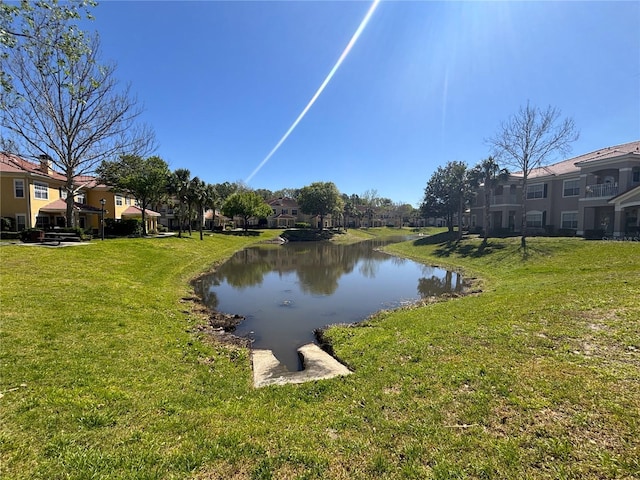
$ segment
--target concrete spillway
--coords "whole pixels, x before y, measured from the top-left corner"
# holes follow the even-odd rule
[[[272,385],[282,385],[292,383],[302,383],[316,380],[332,378],[352,374],[350,370],[315,344],[309,343],[297,349],[302,358],[303,366],[303,371],[291,372],[278,361],[271,350],[253,350],[251,356],[252,360],[254,384],[256,388]]]

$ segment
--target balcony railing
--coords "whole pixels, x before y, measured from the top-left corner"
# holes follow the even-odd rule
[[[509,204],[518,204],[517,199],[515,194],[506,194],[504,195],[492,195],[490,198],[490,204],[492,205]]]
[[[614,196],[618,195],[619,188],[617,184],[613,183],[608,183],[604,184],[586,185],[585,198],[610,198]]]

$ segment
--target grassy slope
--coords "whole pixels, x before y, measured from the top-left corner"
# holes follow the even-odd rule
[[[197,341],[188,331],[198,321],[190,312],[188,280],[253,239],[216,236],[205,239],[118,240],[65,249],[0,247],[0,298],[2,311],[0,401],[0,476],[7,478],[489,478],[632,478],[640,474],[638,443],[640,400],[639,386],[640,244],[530,238],[529,257],[524,261],[516,240],[493,240],[482,250],[478,241],[450,244],[406,243],[392,247],[394,251],[428,262],[462,267],[482,279],[483,293],[419,308],[381,314],[358,328],[331,328],[336,353],[357,372],[349,378],[253,390],[248,355],[244,350]]]

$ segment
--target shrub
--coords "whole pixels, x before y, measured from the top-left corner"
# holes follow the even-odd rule
[[[301,241],[315,241],[328,240],[332,238],[333,232],[329,230],[307,230],[300,229],[298,230],[286,230],[280,235],[287,240],[292,242]]]
[[[0,231],[0,239],[7,240],[16,240],[21,238],[21,232],[9,231]]]
[[[576,235],[576,231],[575,229],[561,228],[557,230],[556,235],[562,237],[575,237]]]
[[[2,217],[0,220],[0,230],[3,231],[13,231],[14,229],[13,225],[14,223],[14,219],[9,217]]]
[[[311,226],[309,223],[305,222],[296,222],[294,225],[295,228],[302,228],[300,229],[310,228]]]
[[[507,237],[512,236],[514,232],[509,228],[495,228],[491,230],[491,235],[497,237]]]
[[[142,224],[140,220],[136,219],[124,219],[116,220],[108,218],[109,219],[105,219],[105,234],[113,236],[142,236]]]
[[[597,240],[602,239],[605,235],[606,234],[604,229],[588,229],[590,230],[585,230],[584,235],[583,235],[585,239],[592,240]]]

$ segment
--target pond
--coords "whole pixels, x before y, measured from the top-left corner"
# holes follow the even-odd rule
[[[377,311],[396,308],[414,303],[423,298],[461,291],[463,287],[462,277],[457,273],[425,265],[380,252],[379,248],[387,244],[408,239],[402,238],[373,240],[350,245],[340,245],[329,242],[293,242],[279,246],[269,245],[249,248],[239,252],[215,271],[201,278],[198,292],[210,309],[224,313],[241,315],[246,318],[234,331],[235,335],[249,337],[252,341],[252,348],[269,349],[291,372],[302,369],[296,349],[315,340],[314,330],[331,324],[360,322]]]

